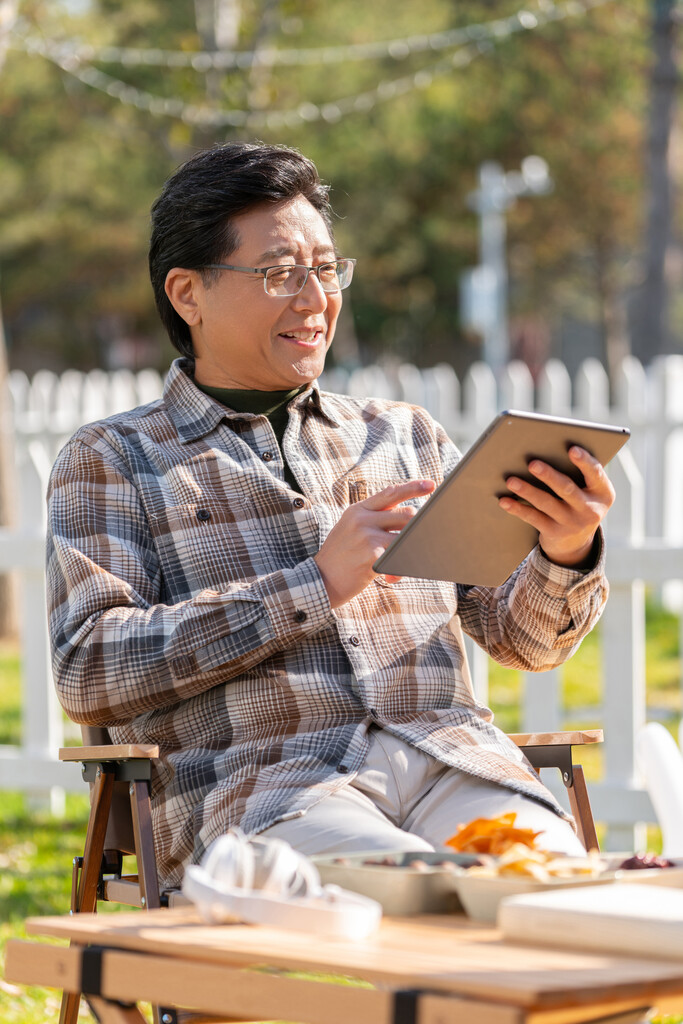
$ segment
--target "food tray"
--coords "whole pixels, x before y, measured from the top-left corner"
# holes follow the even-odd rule
[[[359,854],[312,857],[324,884],[334,884],[377,900],[387,915],[404,916],[425,913],[449,913],[462,911],[457,891],[457,868],[465,868],[480,863],[475,855],[439,852],[373,851]],[[410,866],[420,861],[425,867]],[[380,863],[390,859],[394,864]],[[454,868],[444,867],[443,864],[452,864]]]

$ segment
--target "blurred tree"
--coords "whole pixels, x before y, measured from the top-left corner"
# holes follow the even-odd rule
[[[145,266],[148,208],[167,173],[196,147],[227,138],[256,138],[297,146],[315,159],[323,176],[332,183],[340,247],[360,259],[350,301],[362,359],[388,353],[426,365],[445,359],[461,370],[480,353],[475,339],[464,338],[458,327],[458,274],[476,260],[477,224],[465,203],[481,161],[495,158],[509,170],[534,151],[548,161],[556,187],[552,196],[518,202],[509,219],[512,313],[546,322],[557,339],[563,318],[590,320],[601,334],[604,358],[612,363],[625,346],[622,310],[640,230],[641,162],[646,56],[643,28],[645,0],[627,6],[613,3],[531,30],[439,50],[396,46],[377,59],[270,66],[265,59],[254,66],[201,73],[193,69],[96,63],[95,67],[139,90],[199,107],[207,119],[154,116],[87,86],[40,57],[13,51],[8,58],[0,104],[4,128],[0,148],[0,258],[13,364],[105,365],[112,340],[121,336],[154,338],[160,364],[171,356],[156,321]],[[46,0],[24,0],[23,17],[43,38],[188,51],[226,47],[218,29],[238,37],[239,52],[322,48],[435,33],[516,14],[519,0],[477,1],[422,0],[418,7],[380,0],[362,7],[347,0],[323,6],[308,0],[190,0],[170,5],[157,0],[92,0],[80,14]],[[245,125],[213,127],[210,112],[216,110],[252,112]],[[549,10],[548,0],[527,3],[527,19]],[[353,345],[340,347],[340,358],[353,358]]]
[[[555,186],[552,196],[519,201],[509,217],[512,314],[538,313],[554,324],[569,312],[596,323],[602,338],[601,357],[612,364],[623,353],[625,338],[619,325],[625,290],[631,284],[633,254],[639,240],[643,119],[646,48],[642,38],[642,4],[628,9],[610,4],[583,17],[505,40],[464,69],[369,112],[361,146],[353,138],[359,127],[353,118],[288,134],[316,156],[343,198],[343,236],[362,257],[352,295],[360,341],[376,350],[390,344],[399,355],[430,364],[440,357],[461,365],[476,354],[457,336],[457,283],[460,270],[475,261],[477,224],[464,204],[480,163],[493,158],[511,170],[529,153],[540,153],[549,163]],[[479,3],[458,4],[458,24],[482,17]],[[422,4],[422,22],[437,23],[437,12]],[[496,14],[512,12],[515,6],[496,4]]]
[[[40,365],[93,367],[106,364],[106,347],[114,337],[159,335],[148,288],[145,255],[149,205],[169,169],[188,153],[182,142],[176,143],[173,121],[149,117],[81,84],[43,58],[10,51],[0,103],[3,132],[0,147],[0,259],[11,359],[33,369]],[[128,6],[104,0],[97,7],[75,20],[42,0],[28,0],[21,13],[45,38],[60,40],[77,32],[96,44],[113,38],[124,44],[143,44],[150,36],[177,46],[186,39],[196,46],[191,10],[184,20],[173,16],[181,4],[164,11],[159,3],[140,0],[133,15]]]

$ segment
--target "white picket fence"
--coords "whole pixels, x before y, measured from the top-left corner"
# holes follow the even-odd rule
[[[635,760],[635,737],[646,718],[644,587],[653,587],[678,608],[683,587],[683,357],[670,356],[654,362],[646,371],[636,359],[626,359],[611,390],[603,366],[594,359],[585,362],[572,382],[563,364],[551,360],[535,384],[523,363],[510,363],[498,383],[485,364],[475,364],[462,382],[445,364],[422,371],[411,365],[328,371],[322,385],[332,391],[402,399],[425,406],[464,451],[500,409],[515,407],[630,426],[632,439],[612,464],[610,473],[618,494],[606,524],[611,595],[602,620],[602,697],[600,707],[586,709],[587,723],[605,728],[603,778],[590,787],[596,819],[609,825],[608,844],[612,849],[629,849],[640,843],[643,823],[656,820],[648,796],[640,785]],[[18,372],[11,373],[4,420],[14,442],[19,498],[15,525],[0,531],[0,571],[18,570],[21,582],[21,640],[23,693],[22,742],[18,747],[0,747],[0,787],[49,796],[57,809],[61,792],[81,788],[79,769],[57,762],[56,751],[63,742],[65,723],[54,697],[48,658],[43,571],[44,493],[50,466],[63,442],[80,424],[157,398],[163,382],[155,371],[80,374],[70,370],[58,376],[44,370],[30,379]],[[524,732],[562,728],[561,671],[524,675],[522,721]],[[483,652],[469,645],[477,696],[487,700],[488,661]]]

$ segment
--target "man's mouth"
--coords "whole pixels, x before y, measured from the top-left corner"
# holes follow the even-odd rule
[[[320,341],[323,335],[322,328],[317,328],[293,330],[280,332],[280,336],[306,345],[315,345]]]

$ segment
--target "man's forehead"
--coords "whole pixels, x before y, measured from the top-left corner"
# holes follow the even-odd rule
[[[324,220],[315,208],[303,197],[280,204],[262,204],[234,218],[234,224],[239,238],[238,249],[251,252],[255,259],[278,258],[295,254],[302,249],[314,255],[334,254],[334,245]]]

